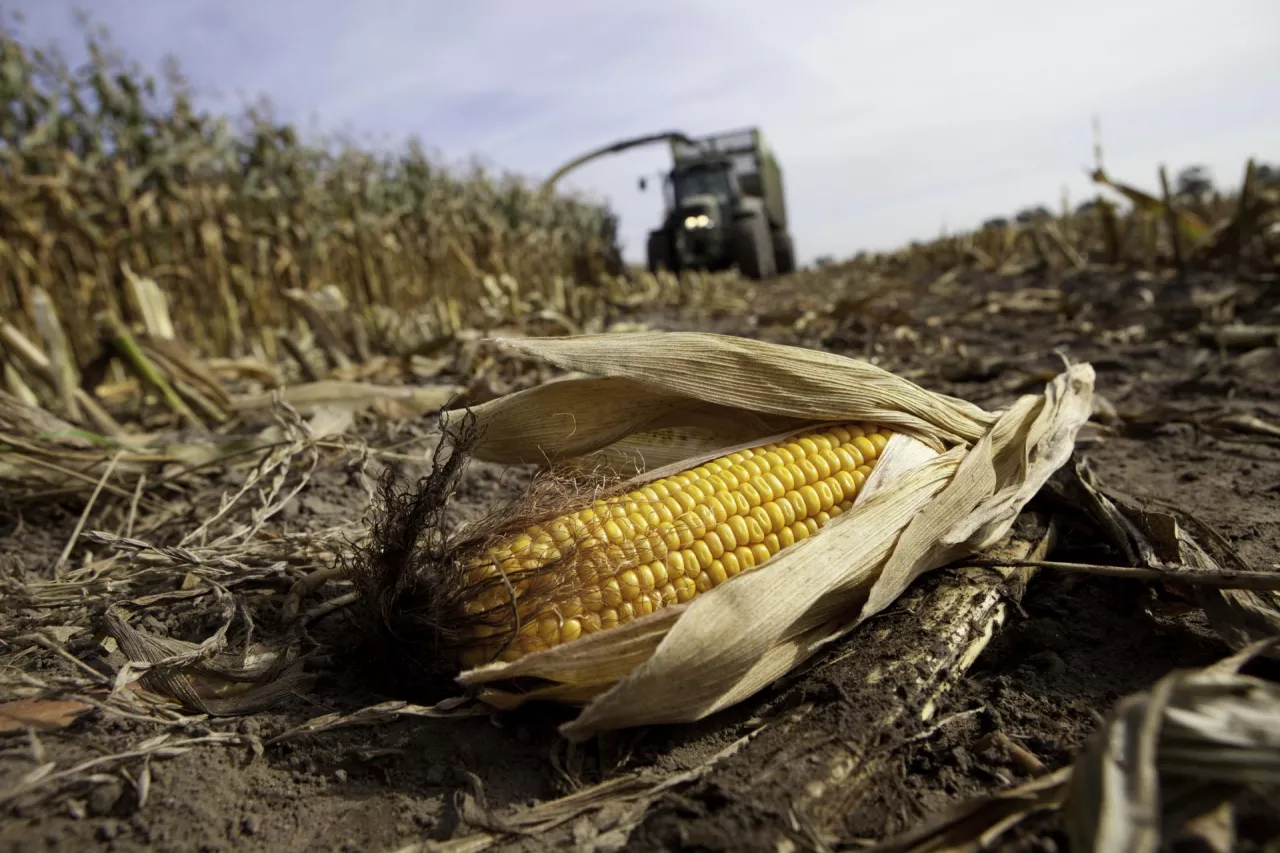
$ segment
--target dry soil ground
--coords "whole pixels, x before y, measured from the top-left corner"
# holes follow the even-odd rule
[[[234,732],[248,737],[150,763],[150,792],[143,808],[135,786],[120,774],[8,805],[2,818],[1,850],[226,851],[386,851],[475,831],[460,793],[480,791],[493,811],[564,795],[570,788],[641,768],[667,774],[697,766],[766,719],[775,722],[700,778],[673,789],[650,808],[627,842],[634,850],[796,850],[858,845],[914,823],[948,802],[1030,777],[1031,767],[997,733],[1014,739],[1048,768],[1061,767],[1117,697],[1149,686],[1172,668],[1207,664],[1228,652],[1199,613],[1168,593],[1134,581],[1043,573],[1029,585],[1018,611],[934,717],[947,725],[867,732],[868,720],[891,698],[865,685],[867,637],[907,636],[915,590],[885,614],[775,688],[698,724],[627,733],[568,751],[554,732],[565,711],[544,707],[466,719],[410,719],[336,730],[256,749],[252,746],[319,714],[413,695],[358,652],[349,615],[340,610],[312,626],[325,651],[315,691],[248,718],[209,719],[186,732]],[[762,289],[753,314],[694,319],[674,313],[640,318],[660,328],[707,328],[874,358],[924,385],[992,407],[1039,388],[1064,357],[1094,364],[1098,390],[1125,421],[1114,433],[1080,447],[1106,482],[1137,496],[1168,499],[1214,527],[1256,568],[1280,568],[1280,447],[1277,442],[1207,427],[1216,408],[1280,414],[1277,351],[1223,352],[1194,332],[1217,296],[1234,287],[1238,320],[1277,323],[1278,286],[1207,274],[1153,279],[1128,273],[1087,271],[1065,278],[1044,273],[1012,277],[965,275],[911,292],[888,290],[823,311],[822,279],[784,281]],[[161,730],[150,723],[90,713],[66,729],[40,735],[39,750],[61,766],[127,750]],[[366,497],[341,459],[324,464],[306,490],[274,525],[324,528],[362,513]],[[0,517],[0,552],[19,557],[29,576],[48,572],[75,521],[77,511],[52,509]],[[791,805],[819,771],[812,758],[826,744],[843,739],[880,757],[873,787],[827,793],[814,810],[799,814]],[[459,499],[458,512],[475,514],[518,487],[520,476],[474,463]],[[1280,834],[1280,803],[1253,801],[1242,811],[1243,850]],[[33,742],[21,734],[0,739],[0,791],[33,767]],[[1018,850],[1063,850],[1055,818],[1048,815],[1005,842]],[[568,849],[594,835],[572,822],[542,839],[507,839],[497,849]],[[1089,538],[1067,535],[1057,552],[1064,559],[1114,560]],[[158,610],[152,628],[199,641],[209,629]],[[142,762],[123,765],[138,779]]]

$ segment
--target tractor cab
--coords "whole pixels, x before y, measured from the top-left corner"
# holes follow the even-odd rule
[[[787,229],[780,168],[758,130],[754,128],[695,139],[673,134],[669,135],[674,164],[664,178],[664,217],[662,226],[649,234],[647,253],[649,270],[667,269],[676,272],[686,269],[723,270],[736,265],[748,278],[765,279],[794,271],[794,249]]]
[[[732,164],[726,161],[709,160],[680,166],[669,174],[667,184],[669,189],[667,207],[677,255],[685,266],[709,268],[727,266],[728,244],[732,237],[732,226],[741,195]]]

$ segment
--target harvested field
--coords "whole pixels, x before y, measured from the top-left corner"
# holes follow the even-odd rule
[[[611,845],[610,826],[634,824],[628,849],[834,849],[904,830],[949,803],[1066,766],[1098,720],[1121,696],[1150,687],[1173,668],[1206,666],[1229,652],[1185,590],[1131,579],[1044,571],[1013,601],[1007,624],[925,723],[914,705],[931,697],[867,685],[866,674],[924,641],[912,615],[939,579],[927,577],[893,608],[774,688],[696,724],[627,732],[570,748],[554,732],[567,713],[548,706],[468,719],[429,719],[393,710],[359,713],[392,699],[414,698],[410,686],[375,676],[376,662],[359,657],[352,625],[342,610],[317,611],[344,592],[339,580],[304,595],[307,643],[318,644],[315,690],[246,717],[220,718],[167,710],[163,721],[94,708],[58,730],[6,738],[4,763],[9,850],[78,849],[107,842],[116,850],[397,850],[453,837],[457,849]],[[660,328],[712,328],[876,358],[927,386],[993,406],[1040,382],[1062,356],[1096,365],[1099,392],[1113,407],[1104,430],[1079,448],[1107,486],[1195,513],[1258,571],[1274,571],[1280,563],[1280,449],[1256,424],[1275,424],[1274,346],[1228,351],[1203,337],[1193,303],[1234,304],[1233,322],[1275,325],[1276,281],[1195,272],[1184,277],[1091,269],[1074,274],[965,272],[912,298],[894,286],[864,296],[856,313],[833,310],[814,277],[771,284],[766,303],[820,307],[807,322],[774,322],[762,306],[755,329],[735,328],[731,317],[689,318],[678,311],[648,312],[636,319]],[[245,564],[225,570],[226,603],[184,594],[184,558],[159,555],[132,568],[164,567],[152,581],[123,582],[100,602],[170,592],[135,608],[135,623],[156,635],[200,642],[217,626],[220,606],[236,603],[230,647],[243,643],[250,613],[258,639],[281,635],[292,582],[322,568],[367,509],[367,471],[385,460],[334,444],[290,458],[286,490],[302,485],[262,527],[255,544],[231,543],[207,551]],[[63,627],[66,656],[31,644],[30,634],[54,630],[39,591],[80,519],[74,508],[21,508],[6,524],[4,550],[9,570],[7,666],[13,686],[105,700],[114,666],[85,624]],[[158,547],[181,541],[244,476],[232,469],[191,479],[165,498],[167,519],[134,521],[134,536]],[[421,468],[427,420],[416,417],[389,434],[385,425],[363,425],[342,441],[395,450],[394,464]],[[457,499],[456,511],[473,514],[512,494],[523,479],[495,466],[474,464]],[[618,785],[548,830],[536,806],[609,779]],[[1279,833],[1273,802],[1240,800],[1241,838],[1261,841]],[[1051,557],[1072,562],[1117,562],[1100,541],[1086,534],[1067,534]],[[1059,821],[1051,813],[1018,830],[1021,849],[1060,849]],[[77,546],[62,573],[96,571],[114,550],[90,539]],[[314,734],[290,734],[323,714],[355,715],[353,726]],[[86,529],[121,530],[123,498],[92,513]],[[56,773],[20,794],[21,780],[43,761]],[[930,329],[926,340],[898,330]]]
[[[216,306],[179,300],[161,272],[202,227],[179,208],[126,258],[81,246],[65,270],[11,250],[0,330],[6,391],[0,392],[0,849],[141,851],[818,850],[971,850],[987,832],[996,849],[1065,851],[1088,797],[1064,800],[1070,768],[1090,780],[1089,741],[1121,699],[1145,692],[1197,709],[1204,683],[1169,673],[1206,667],[1280,631],[1280,226],[1277,194],[1249,166],[1242,196],[1178,204],[1096,177],[1131,208],[1102,203],[1076,214],[1011,225],[759,283],[721,276],[611,275],[608,217],[569,200],[504,231],[485,204],[500,206],[489,183],[441,187],[442,198],[483,197],[450,222],[360,221],[308,245],[314,268],[251,264],[251,240],[199,244],[209,270],[238,269]],[[920,385],[994,411],[1043,389],[1069,362],[1093,365],[1094,411],[1069,463],[1026,507],[1013,531],[1014,560],[967,559],[923,576],[886,609],[754,695],[695,722],[623,729],[571,743],[557,732],[575,711],[547,703],[503,711],[449,697],[379,654],[341,561],[365,540],[380,473],[430,474],[441,408],[471,408],[564,375],[493,340],[644,330],[715,332],[860,358]],[[1252,713],[1248,729],[1161,744],[1140,712],[1122,718],[1162,774],[1162,801],[1141,772],[1104,788],[1131,831],[1145,806],[1182,807],[1180,850],[1276,850],[1280,816],[1280,666],[1264,654],[1213,684]],[[447,525],[474,521],[522,493],[532,469],[472,460],[446,510]],[[429,307],[409,339],[379,328],[381,288],[384,274]],[[224,182],[201,212],[222,224],[271,220],[242,187]],[[468,246],[424,261],[387,237],[429,227]],[[3,174],[9,189],[47,185],[38,152]],[[88,154],[57,177],[89,192],[101,167]],[[0,193],[0,204],[27,204],[24,224],[64,197]],[[319,189],[299,208],[314,224],[336,215]],[[87,315],[78,287],[104,294],[99,315]],[[125,202],[116,227],[148,229]],[[1225,765],[1249,790],[1220,784]]]

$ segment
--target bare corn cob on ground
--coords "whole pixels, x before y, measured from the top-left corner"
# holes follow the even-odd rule
[[[665,606],[684,602],[773,557],[788,546],[817,532],[826,522],[850,508],[889,438],[886,429],[868,423],[821,426],[782,442],[736,452],[629,492],[491,541],[463,560],[467,575],[456,615],[459,631],[447,654],[464,669],[496,660],[510,661],[646,615]]]

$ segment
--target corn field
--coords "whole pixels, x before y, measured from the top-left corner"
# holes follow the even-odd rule
[[[0,33],[0,313],[28,334],[34,332],[34,302],[47,292],[80,364],[94,357],[103,315],[131,322],[143,311],[127,285],[132,278],[154,279],[169,303],[177,337],[205,355],[276,355],[273,331],[294,321],[286,293],[336,287],[356,315],[420,314],[435,310],[444,326],[475,318],[486,276],[514,282],[526,293],[564,302],[566,289],[621,271],[614,218],[606,208],[562,195],[548,196],[515,177],[493,175],[478,167],[463,173],[440,166],[413,140],[399,153],[375,154],[344,144],[307,143],[293,126],[278,122],[263,107],[248,107],[236,122],[199,111],[180,73],[171,70],[160,83],[114,53],[101,35],[86,35],[90,62],[75,69],[55,53],[31,48],[8,30]]]
[[[1174,268],[1226,269],[1265,268],[1280,265],[1280,184],[1269,169],[1250,161],[1244,166],[1240,190],[1230,193],[1215,192],[1194,198],[1172,196],[1164,167],[1157,172],[1157,190],[1153,193],[1113,179],[1099,166],[1090,175],[1099,188],[1098,195],[1073,209],[1065,203],[1057,214],[1042,208],[1011,222],[998,218],[972,231],[914,243],[898,251],[854,258],[854,266],[874,269],[877,274],[918,278],[975,268],[1009,275],[1038,270],[1069,270],[1095,266],[1152,270]]]

